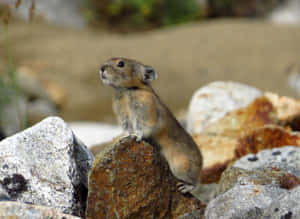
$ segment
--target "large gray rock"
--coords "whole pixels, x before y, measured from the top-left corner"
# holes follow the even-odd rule
[[[220,218],[259,218],[263,219],[272,218],[299,218],[300,186],[300,148],[289,146],[280,148],[276,148],[269,150],[264,150],[256,154],[250,154],[235,162],[232,167],[226,170],[222,175],[217,192],[218,196],[209,203],[206,209],[205,217],[209,219]]]
[[[22,132],[11,137],[7,138],[0,142],[0,183],[9,195],[10,199],[22,202],[30,203],[52,207],[65,213],[80,216],[84,214],[85,203],[87,194],[87,175],[93,160],[93,156],[89,150],[74,136],[71,130],[63,120],[57,117],[49,117],[36,125]]]
[[[292,218],[296,218],[294,219],[300,218],[300,188],[299,186],[292,190],[291,190],[286,194],[284,194],[278,197],[278,200],[276,200],[264,211],[262,219],[263,218],[265,219],[270,218],[275,219]]]
[[[269,150],[265,150],[261,151],[257,154],[249,154],[243,157],[234,163],[233,167],[242,168],[248,170],[255,170],[276,169],[282,171],[287,172],[296,176],[300,179],[300,147],[287,146],[280,148],[276,148]]]
[[[262,95],[261,91],[253,87],[235,82],[224,82],[220,81],[211,83],[204,87],[203,87],[196,91],[191,100],[189,107],[187,119],[187,130],[193,134],[197,134],[201,132],[204,128],[222,118],[229,112],[240,108],[245,107],[258,97]]]
[[[78,219],[80,218],[75,216],[64,214],[63,214],[52,208],[47,207],[43,206],[32,205],[18,202],[5,201],[7,202],[1,202],[0,207],[0,218],[12,218],[33,219],[42,219],[46,218],[53,219]]]
[[[272,201],[277,199],[278,196],[287,192],[288,191],[280,187],[279,179],[284,173],[278,173],[274,174],[270,172],[265,173],[260,171],[247,171],[237,168],[231,168],[224,172],[218,190],[219,195],[208,204],[205,214],[205,218],[209,219],[226,218],[257,218],[262,215],[264,210],[271,205]]]

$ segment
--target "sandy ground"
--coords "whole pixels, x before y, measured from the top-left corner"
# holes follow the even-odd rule
[[[190,24],[148,32],[123,35],[90,29],[82,30],[75,30],[56,27],[41,23],[29,23],[17,22],[10,24],[9,29],[10,40],[13,46],[13,53],[16,66],[27,66],[64,87],[67,94],[67,100],[62,110],[61,116],[68,121],[75,120],[112,121],[114,117],[111,108],[112,89],[103,85],[99,79],[98,71],[100,64],[111,57],[118,56],[133,58],[152,66],[157,70],[159,77],[153,86],[166,104],[175,112],[186,109],[192,94],[200,87],[210,82],[218,80],[230,80],[242,82],[266,90],[270,90],[285,95],[294,95],[287,87],[287,77],[286,70],[289,65],[300,62],[300,28],[295,26],[275,25],[260,21],[238,20],[219,20],[215,21]],[[3,57],[4,53],[0,52],[0,71],[4,69],[6,61]],[[0,51],[3,51],[3,29],[0,29]]]

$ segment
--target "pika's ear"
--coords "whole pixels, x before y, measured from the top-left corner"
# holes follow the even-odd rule
[[[145,66],[145,69],[143,73],[142,78],[143,82],[148,83],[156,79],[157,79],[157,74],[155,70],[151,67],[149,66]]]

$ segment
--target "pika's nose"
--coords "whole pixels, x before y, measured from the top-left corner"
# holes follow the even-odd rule
[[[105,66],[104,65],[102,66],[101,67],[100,69],[102,73],[103,72],[105,71]]]

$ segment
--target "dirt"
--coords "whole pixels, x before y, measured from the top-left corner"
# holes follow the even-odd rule
[[[153,84],[154,88],[166,104],[174,112],[186,109],[190,99],[195,90],[210,82],[218,80],[232,80],[252,85],[264,90],[269,90],[284,95],[295,95],[287,88],[287,75],[286,71],[289,65],[300,62],[300,27],[294,26],[274,25],[260,20],[214,20],[216,21],[194,23],[153,31],[123,35],[88,28],[83,30],[77,30],[51,26],[42,22],[36,23],[12,22],[9,27],[9,35],[13,48],[13,54],[16,66],[27,66],[65,88],[67,96],[67,100],[60,115],[68,121],[75,120],[114,121],[111,107],[112,89],[103,85],[100,81],[98,72],[100,64],[111,57],[120,56],[133,58],[152,66],[157,70],[159,77]],[[0,51],[4,51],[3,30],[0,26]],[[4,69],[7,63],[0,52],[0,72]]]

